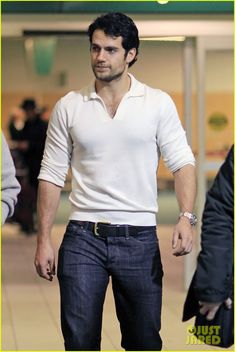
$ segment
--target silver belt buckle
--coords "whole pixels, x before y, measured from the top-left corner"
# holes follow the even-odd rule
[[[94,226],[94,234],[98,237],[99,236],[98,229],[98,224],[100,223],[96,222]]]
[[[99,236],[98,228],[99,224],[107,224],[107,225],[112,223],[103,221],[101,222],[96,222],[94,225],[94,233],[98,238]]]

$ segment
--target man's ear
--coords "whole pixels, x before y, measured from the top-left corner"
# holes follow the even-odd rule
[[[133,48],[129,50],[127,54],[126,59],[127,64],[128,64],[133,61],[133,60],[136,56],[136,48]]]

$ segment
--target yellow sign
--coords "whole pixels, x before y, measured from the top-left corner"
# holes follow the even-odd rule
[[[228,119],[226,115],[220,112],[216,112],[209,116],[208,122],[211,129],[219,131],[223,130],[228,124]]]

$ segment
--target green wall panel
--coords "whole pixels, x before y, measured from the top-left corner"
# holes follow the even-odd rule
[[[96,13],[117,11],[129,13],[146,13],[176,14],[187,13],[192,14],[215,13],[220,14],[229,13],[233,13],[233,1],[170,1],[164,5],[157,3],[157,1],[71,1],[69,2],[59,1],[2,1],[2,13],[9,13],[52,13],[56,14],[69,13]]]

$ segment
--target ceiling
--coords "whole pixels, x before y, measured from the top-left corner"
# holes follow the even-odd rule
[[[85,33],[89,25],[94,18],[101,13],[116,11],[130,13],[139,30],[140,36],[144,37],[153,36],[202,36],[233,35],[233,1],[171,1],[166,4],[162,5],[155,1],[73,1],[69,2],[57,1],[4,1],[1,3],[2,9],[2,37],[21,37],[26,34],[37,35],[81,35]]]
[[[160,4],[156,1],[2,1],[2,13],[5,14],[46,13],[56,14],[75,13],[94,13],[119,11],[129,13],[127,12],[136,13],[177,14],[187,13],[190,14],[233,14],[233,1],[170,1],[166,4]]]

